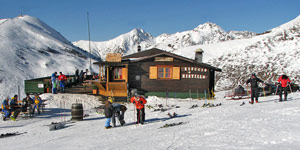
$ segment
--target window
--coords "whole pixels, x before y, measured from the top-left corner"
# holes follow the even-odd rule
[[[117,80],[122,80],[122,68],[114,68],[114,79]]]
[[[158,78],[161,79],[171,79],[172,78],[171,75],[172,71],[172,67],[170,66],[160,66],[156,69],[158,69],[157,74],[158,72]]]

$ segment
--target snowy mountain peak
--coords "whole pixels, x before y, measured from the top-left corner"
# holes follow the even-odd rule
[[[300,26],[300,14],[299,16],[292,20],[284,24],[283,24],[280,26],[272,29],[272,32],[282,32],[284,30],[299,30]]]
[[[194,29],[194,31],[198,31],[209,30],[219,30],[223,32],[225,31],[219,26],[215,24],[210,22],[205,22],[207,23],[201,24]]]

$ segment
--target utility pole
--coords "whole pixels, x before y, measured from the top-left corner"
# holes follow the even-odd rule
[[[90,40],[90,31],[89,18],[89,14],[87,11],[87,15],[88,29],[89,43],[89,51],[90,55],[89,53],[90,59],[90,76],[92,74],[91,63],[91,53],[92,55],[91,51]]]

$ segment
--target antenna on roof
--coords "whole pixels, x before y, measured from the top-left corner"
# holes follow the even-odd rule
[[[90,72],[92,75],[91,62],[91,52],[90,39],[90,31],[89,18],[89,14],[87,11],[87,16],[88,30],[89,44],[89,51],[90,55],[89,53],[90,57],[90,66],[89,69],[90,67]]]

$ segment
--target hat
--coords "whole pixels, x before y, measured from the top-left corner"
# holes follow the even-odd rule
[[[252,73],[252,76],[256,76],[256,74],[254,73]]]
[[[113,98],[112,97],[108,97],[108,100],[111,104],[113,102]]]

